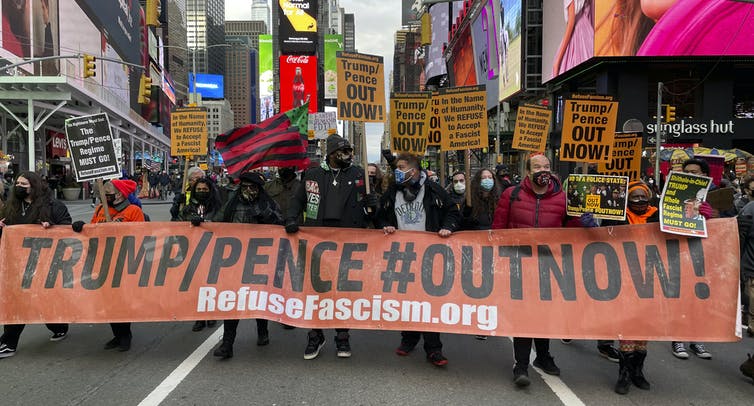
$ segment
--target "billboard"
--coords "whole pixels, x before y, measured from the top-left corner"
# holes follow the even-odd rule
[[[280,19],[279,20],[279,40],[280,52],[283,54],[303,54],[312,55],[316,53],[317,45],[317,20],[318,0],[280,0],[278,3]]]
[[[294,106],[294,102],[309,100],[309,113],[317,113],[318,84],[317,86],[317,60],[316,56],[301,55],[281,55],[279,58],[280,75],[279,73],[280,87],[280,111],[282,112],[290,110],[298,105]],[[300,78],[297,77],[300,70]]]
[[[522,21],[522,0],[500,0],[501,27],[499,33],[500,39],[499,43],[500,51],[501,67],[499,81],[499,100],[505,100],[521,90],[522,68],[521,62],[522,58],[522,37],[521,33]]]
[[[264,120],[275,115],[274,96],[273,63],[273,56],[272,35],[267,34],[259,35],[259,60],[258,64],[259,78],[259,92],[260,100],[259,104],[260,116],[260,120]]]
[[[496,0],[486,0],[482,5],[481,9],[477,17],[471,24],[471,31],[473,44],[475,68],[477,80],[477,84],[483,84],[486,86],[487,100],[487,109],[494,108],[498,103],[498,98],[499,86],[498,82],[500,66],[500,53],[498,29],[499,13],[498,9],[499,5]]]
[[[325,54],[324,69],[324,98],[329,99],[337,99],[337,64],[336,62],[337,52],[343,50],[343,40],[342,35],[336,34],[325,34],[325,45],[324,50]]]
[[[422,19],[418,16],[422,8],[422,0],[402,0],[402,6],[401,21],[403,26],[406,26],[410,24],[420,24]]]
[[[203,99],[224,99],[224,76],[222,75],[197,73],[196,75],[189,75],[189,91],[194,91],[194,86],[196,93],[201,94]],[[196,82],[194,85],[194,76],[196,77]]]
[[[669,56],[754,56],[754,4],[746,1],[718,0],[682,0],[653,2],[636,6],[630,12],[621,0],[568,0],[565,9],[546,6],[543,10],[543,61],[542,74],[544,83],[593,57],[620,57],[633,56],[646,57]]]
[[[425,75],[428,81],[434,77],[447,74],[446,63],[443,54],[443,48],[448,39],[450,5],[442,4],[435,4],[429,9],[431,25],[431,43],[428,47],[425,65]]]
[[[477,84],[474,56],[474,50],[472,44],[472,38],[470,30],[468,26],[459,36],[452,53],[448,65],[451,86],[455,87],[472,86]]]

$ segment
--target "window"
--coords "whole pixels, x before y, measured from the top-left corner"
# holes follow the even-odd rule
[[[733,87],[733,102],[734,110],[733,114],[735,118],[754,118],[754,84],[751,80],[752,75],[754,75],[754,69],[740,69],[736,71],[734,84]]]

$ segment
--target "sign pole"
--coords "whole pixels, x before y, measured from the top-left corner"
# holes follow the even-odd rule
[[[655,135],[656,140],[655,145],[656,150],[655,163],[655,185],[659,191],[660,185],[660,154],[662,133],[661,126],[661,115],[662,95],[663,83],[658,81],[657,96],[656,128]]]
[[[465,178],[466,184],[465,195],[466,205],[470,207],[471,205],[470,181],[470,177],[471,169],[470,170],[471,163],[471,150],[466,150],[464,154],[465,156]]]
[[[368,158],[367,153],[366,132],[361,137],[361,151],[363,168],[365,172],[364,178],[365,182],[366,193],[369,194],[371,188],[368,173]]]
[[[104,189],[104,183],[102,178],[97,178],[95,181],[97,186],[101,203],[104,213],[106,222],[111,222],[111,218],[108,205],[107,200]]]
[[[185,192],[188,186],[188,177],[189,163],[192,158],[192,156],[185,156],[184,170],[183,172],[182,193]]]

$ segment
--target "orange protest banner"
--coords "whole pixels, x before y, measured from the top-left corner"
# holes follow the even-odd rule
[[[198,228],[179,222],[89,224],[78,235],[65,226],[41,230],[38,225],[5,227],[0,244],[0,323],[147,321],[265,318],[301,327],[413,330],[473,334],[577,338],[612,338],[662,340],[736,341],[737,336],[738,261],[736,219],[714,219],[708,223],[710,239],[689,238],[660,232],[658,224],[595,228],[527,229],[459,232],[444,240],[433,233],[402,231],[387,236],[380,230],[305,228],[292,237],[280,226],[216,223],[204,223]]]

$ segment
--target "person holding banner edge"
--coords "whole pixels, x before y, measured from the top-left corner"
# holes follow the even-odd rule
[[[566,213],[566,195],[563,191],[560,182],[550,171],[550,161],[544,154],[538,153],[530,156],[525,162],[526,176],[518,186],[506,188],[498,201],[493,220],[492,229],[531,228],[575,226],[573,219],[569,219]],[[549,351],[549,338],[513,337],[515,363],[513,371],[515,386],[524,387],[529,386],[528,368],[532,343],[534,343],[537,355],[532,365],[551,375],[560,375],[560,371]],[[586,213],[578,219],[582,226],[597,226],[591,213]]]
[[[135,181],[114,179],[107,182],[102,186],[105,193],[106,201],[96,207],[92,217],[91,224],[108,222],[106,214],[108,214],[112,222],[145,222],[145,216],[140,207],[134,204],[129,201],[128,196],[136,191],[137,185]],[[129,351],[131,347],[132,335],[130,322],[119,322],[115,323],[110,323],[111,329],[114,337],[104,345],[104,349],[116,349],[121,352]],[[72,224],[73,231],[81,233],[84,227],[84,222],[78,221]]]
[[[406,153],[402,153],[396,158],[395,180],[381,198],[377,216],[377,221],[387,235],[399,230],[408,230],[436,232],[440,237],[447,238],[460,227],[460,213],[457,206],[439,184],[429,181],[425,172],[421,170],[419,157]],[[434,332],[402,331],[400,345],[395,351],[397,355],[406,356],[415,348],[423,335],[427,360],[436,366],[445,366],[449,361],[442,355],[442,343],[440,339],[440,333]]]
[[[0,210],[0,234],[5,226],[17,224],[40,224],[44,230],[54,225],[71,224],[72,219],[65,205],[53,197],[51,192],[44,183],[39,175],[33,172],[24,171],[19,174],[9,196],[8,200]],[[4,326],[4,332],[0,338],[0,358],[7,358],[15,355],[21,334],[25,328],[25,324],[10,324]],[[47,323],[47,328],[54,334],[50,337],[50,341],[60,341],[67,337],[69,326],[64,323]]]

